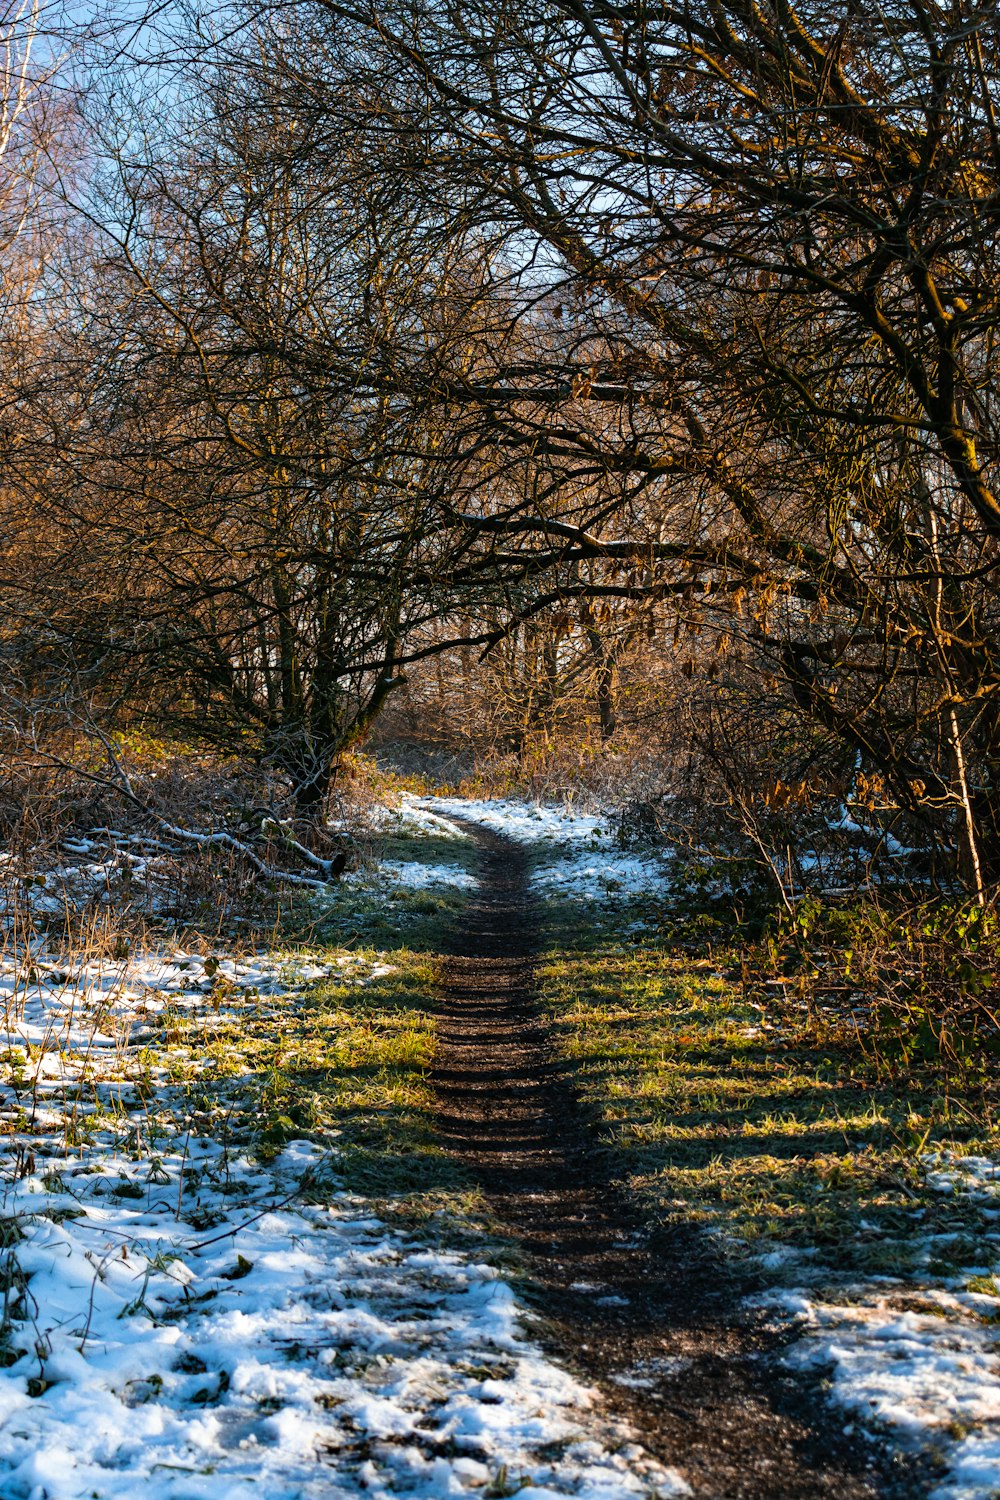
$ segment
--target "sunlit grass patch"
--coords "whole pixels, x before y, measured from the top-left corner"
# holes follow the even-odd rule
[[[660,1223],[678,1213],[724,1235],[725,1244],[779,1261],[806,1255],[831,1271],[890,1273],[968,1263],[968,1238],[994,1226],[976,1197],[947,1197],[929,1184],[922,1157],[938,1145],[968,1153],[1000,1145],[990,1125],[989,1099],[958,1106],[929,1068],[896,1080],[881,1066],[856,1018],[833,1007],[804,1007],[782,992],[764,997],[741,985],[729,955],[698,961],[645,938],[630,949],[605,932],[599,944],[590,931],[577,946],[550,952],[539,972],[544,1002],[552,1014],[562,1052],[575,1066],[578,1087],[597,1114],[621,1175]]]
[[[433,1097],[428,1079],[434,1048],[434,1026],[430,1003],[436,978],[434,962],[402,949],[370,956],[373,975],[363,983],[327,978],[278,999],[251,997],[231,1003],[221,1015],[208,1010],[168,1017],[160,1045],[148,1049],[199,1114],[202,1128],[212,1127],[268,1156],[290,1138],[305,1136],[334,1147],[337,1174],[344,1186],[377,1195],[443,1187],[457,1181],[455,1170],[432,1139]]]

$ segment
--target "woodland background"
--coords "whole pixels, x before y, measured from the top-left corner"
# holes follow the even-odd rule
[[[793,912],[804,893],[874,880],[986,909],[1000,874],[996,327],[1000,274],[1000,46],[993,7],[894,0],[883,6],[534,0],[259,4],[69,18],[22,0],[3,15],[0,394],[0,725],[5,833],[21,849],[106,806],[213,838],[270,868],[277,828],[294,861],[327,864],[345,753],[371,739],[393,763],[451,783],[471,774],[545,794],[585,786],[623,806],[633,832],[681,841],[716,878]]]

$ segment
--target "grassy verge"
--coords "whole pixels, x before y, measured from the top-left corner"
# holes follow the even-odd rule
[[[303,924],[312,940],[353,949],[378,948],[393,951],[403,948],[425,954],[441,951],[452,923],[465,907],[464,893],[448,888],[413,889],[388,883],[384,889],[358,888],[350,891]]]
[[[440,949],[468,894],[453,884],[426,885],[398,878],[392,867],[367,870],[320,897],[299,898],[283,908],[280,923],[254,945],[266,980],[257,990],[228,976],[215,957],[183,982],[184,994],[150,991],[133,1006],[80,999],[94,1016],[76,1015],[81,1042],[71,1049],[59,1034],[65,1006],[43,1042],[10,1046],[0,1062],[0,1080],[14,1095],[0,1127],[44,1153],[78,1145],[155,1157],[191,1135],[211,1137],[267,1161],[290,1139],[307,1137],[329,1148],[332,1179],[338,1187],[423,1212],[463,1198],[465,1183],[433,1138],[434,1099],[429,1080],[435,1045],[435,1006]],[[460,841],[388,837],[377,850],[381,860],[466,869],[470,853]],[[220,942],[189,929],[182,936],[187,953],[220,953]],[[40,1087],[33,1075],[40,1051],[52,1055],[39,1076],[60,1081]],[[65,970],[75,972],[83,956],[69,942]],[[16,986],[35,983],[28,960]],[[85,1038],[91,1031],[101,1042],[92,1048]],[[317,981],[317,967],[333,971]]]
[[[434,1010],[441,950],[468,897],[466,888],[433,880],[443,866],[463,876],[471,870],[476,852],[470,840],[433,836],[400,820],[376,840],[377,867],[341,884],[328,896],[290,908],[284,923],[285,935],[328,957],[331,949],[350,951],[358,973],[325,979],[265,1004],[253,996],[215,1016],[204,1012],[182,1023],[172,1050],[172,1073],[211,1115],[214,1131],[237,1132],[266,1156],[292,1137],[306,1136],[333,1147],[336,1176],[342,1187],[379,1200],[394,1199],[398,1211],[421,1214],[464,1203],[467,1184],[434,1139],[434,1100],[429,1078],[435,1047]],[[432,883],[420,884],[423,871]]]
[[[684,952],[675,926],[661,939],[652,928],[626,944],[592,911],[551,910],[550,932],[563,934],[543,960],[540,977],[544,1003],[553,1016],[562,1051],[574,1064],[579,1088],[600,1119],[604,1138],[627,1182],[655,1223],[680,1213],[719,1233],[731,1253],[766,1256],[769,1274],[786,1267],[800,1280],[806,1263],[818,1273],[944,1274],[976,1263],[991,1216],[975,1198],[942,1192],[926,1160],[935,1151],[969,1154],[998,1150],[996,1081],[980,1082],[973,1096],[957,1099],[937,1066],[912,1062],[904,1072],[888,1064],[857,1008],[803,999],[798,984],[747,978],[747,955],[715,946],[710,957]]]
[[[432,1141],[433,1101],[427,1077],[433,1054],[434,1028],[428,1001],[435,982],[435,964],[425,955],[402,949],[387,953],[358,954],[359,967],[370,971],[370,977],[323,980],[278,998],[245,997],[166,1019],[162,1039],[169,1047],[168,1078],[202,1131],[255,1147],[265,1158],[291,1138],[309,1138],[334,1148],[337,1175],[345,1188],[378,1196],[457,1185],[454,1170]],[[155,1043],[146,1050],[150,1062],[165,1058]]]

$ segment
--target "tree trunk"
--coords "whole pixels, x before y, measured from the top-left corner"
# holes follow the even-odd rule
[[[310,764],[307,770],[300,768],[297,774],[293,773],[293,799],[297,818],[311,826],[316,826],[322,821],[328,796],[333,782],[333,758],[329,757]]]
[[[614,689],[614,659],[599,631],[593,626],[587,626],[587,639],[595,663],[597,674],[596,700],[598,710],[601,738],[605,743],[614,735],[617,725]]]

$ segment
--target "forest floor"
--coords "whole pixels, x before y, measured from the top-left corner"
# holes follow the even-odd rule
[[[8,1075],[1,1112],[11,1133],[3,1205],[0,1496],[23,1500],[150,1495],[154,1500],[471,1495],[612,1500],[687,1494],[724,1497],[875,1496],[972,1500],[1000,1493],[1000,1234],[997,1142],[867,1068],[838,1018],[799,1017],[778,996],[765,1019],[724,966],[663,945],[660,911],[670,865],[618,849],[599,820],[516,806],[435,801],[387,815],[379,865],[347,882],[285,947],[240,954],[200,945],[73,964],[40,941],[3,959]]]

